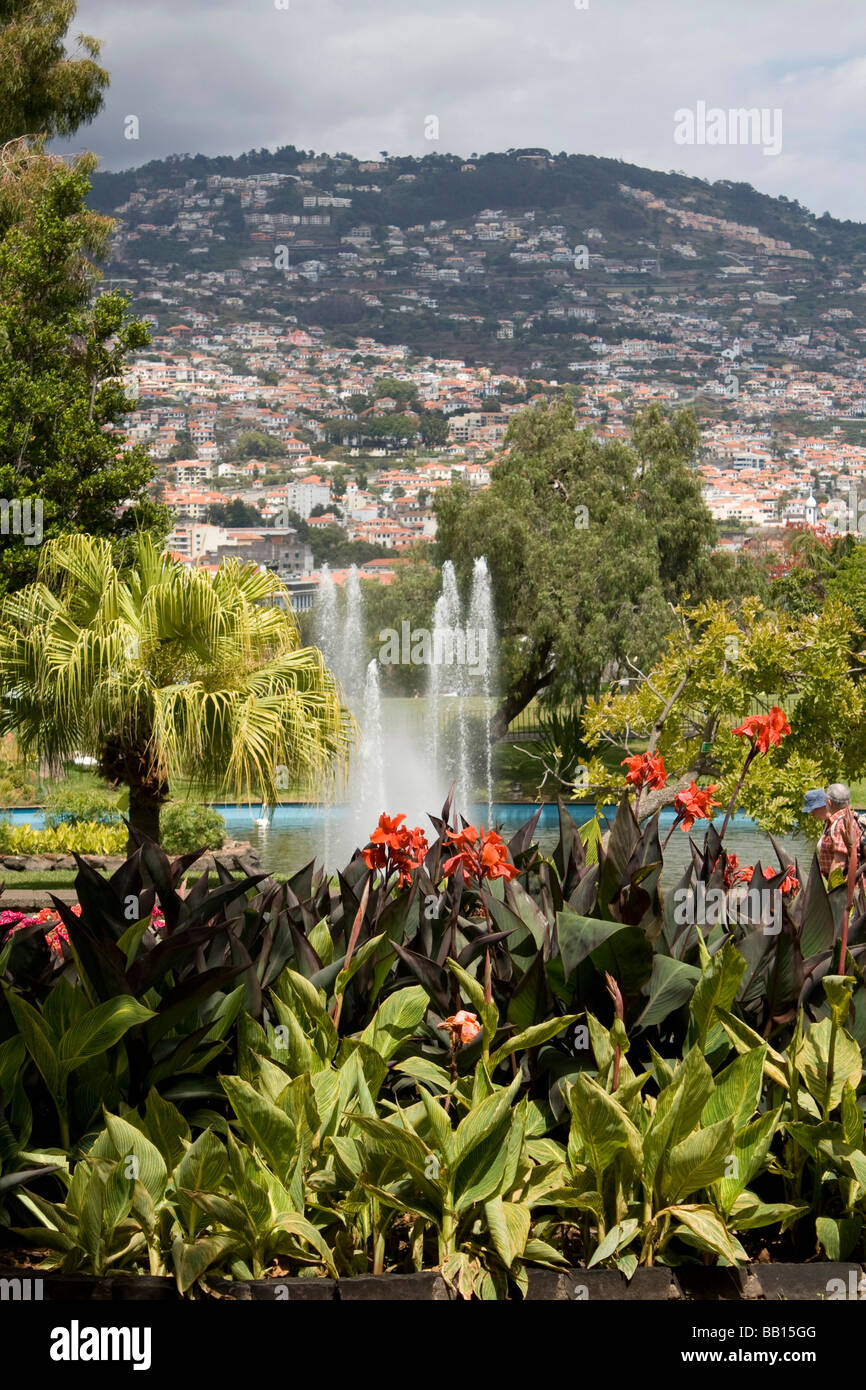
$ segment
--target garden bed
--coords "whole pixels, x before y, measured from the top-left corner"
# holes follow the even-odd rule
[[[782,1301],[823,1301],[866,1297],[866,1272],[861,1265],[820,1262],[809,1264],[757,1264],[736,1269],[715,1267],[639,1268],[629,1282],[619,1271],[606,1269],[529,1270],[526,1301],[651,1301],[655,1302]],[[338,1280],[315,1277],[237,1281],[217,1279],[204,1282],[199,1297],[241,1302],[320,1301],[451,1301],[455,1296],[437,1271],[357,1277]],[[0,1299],[15,1299],[17,1286],[4,1281],[31,1281],[28,1300],[50,1302],[180,1302],[174,1279],[148,1276],[106,1278],[48,1273],[41,1276],[31,1269],[0,1267]]]
[[[63,873],[76,872],[77,866],[74,857],[68,854],[50,854],[28,855],[8,853],[0,853],[0,871],[30,875],[52,872]],[[196,862],[196,872],[213,871],[218,863],[231,870],[259,871],[260,863],[258,852],[249,841],[229,841],[221,850],[205,852]],[[87,854],[87,861],[97,870],[110,874],[115,872],[125,861],[125,855],[99,855]]]

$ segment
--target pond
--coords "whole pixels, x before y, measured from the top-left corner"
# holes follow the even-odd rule
[[[346,826],[353,814],[348,806],[325,807],[307,803],[284,803],[275,809],[271,825],[265,829],[255,824],[263,816],[260,804],[212,803],[225,820],[229,838],[249,840],[258,851],[264,868],[273,873],[291,874],[314,859],[327,862],[332,871],[352,856],[332,854],[330,846],[344,839]],[[768,836],[749,818],[737,812],[728,827],[725,846],[744,863],[775,864],[776,859]],[[537,802],[499,802],[493,804],[493,823],[506,840],[537,810]],[[676,830],[667,844],[662,882],[677,882],[688,862],[688,835]],[[535,838],[544,853],[552,850],[558,839],[558,818],[556,804],[544,803]],[[775,839],[792,857],[799,857],[804,871],[811,860],[813,846],[803,835],[779,835]],[[18,825],[28,824],[38,829],[44,822],[40,809],[21,807],[2,811],[2,817]],[[590,820],[595,808],[590,804],[573,804],[567,809],[577,824]],[[666,809],[660,816],[662,831],[666,834],[674,819],[673,809]],[[487,806],[472,807],[473,824],[487,821]],[[700,845],[707,823],[697,822],[692,834]],[[610,805],[605,812],[612,819],[616,808]],[[714,823],[720,831],[723,820],[720,816]]]
[[[326,847],[341,819],[347,820],[351,813],[348,807],[325,808],[304,804],[284,804],[277,808],[269,829],[257,828],[254,822],[263,814],[258,806],[215,804],[214,808],[224,817],[230,835],[235,838],[249,839],[259,852],[264,867],[272,872],[292,873],[314,858],[331,860]],[[726,834],[726,847],[744,863],[776,864],[776,858],[769,839],[750,818],[738,813],[733,817]],[[507,840],[538,809],[534,803],[501,802],[493,805],[493,824]],[[671,837],[665,852],[663,883],[676,882],[688,864],[688,836],[677,829]],[[551,851],[558,837],[558,816],[555,804],[544,803],[535,838],[543,851]],[[799,857],[804,871],[812,856],[812,844],[802,835],[782,835],[775,838],[792,857]],[[567,809],[576,823],[583,823],[593,816],[593,805],[576,804]],[[670,809],[662,812],[661,825],[665,834],[674,820],[674,811]],[[473,823],[477,825],[487,818],[487,807],[473,807]],[[706,822],[698,822],[692,832],[699,845],[706,828]],[[607,814],[613,817],[616,807],[608,807]],[[720,831],[722,817],[713,822]]]

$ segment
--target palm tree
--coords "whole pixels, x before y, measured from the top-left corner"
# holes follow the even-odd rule
[[[213,575],[170,558],[145,534],[135,540],[131,564],[118,571],[108,541],[81,534],[60,536],[44,545],[37,582],[5,598],[0,608],[0,731],[15,732],[22,754],[43,756],[54,769],[79,752],[97,758],[101,776],[129,788],[129,822],[138,831],[158,842],[160,809],[177,777],[186,777],[198,791],[214,788],[241,798],[257,793],[273,804],[287,776],[328,779],[344,765],[352,723],[341,705],[337,686],[317,647],[302,648],[285,587],[274,575],[231,559]]]

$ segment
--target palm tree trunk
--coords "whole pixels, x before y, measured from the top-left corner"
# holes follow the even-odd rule
[[[151,788],[140,785],[130,785],[129,808],[129,823],[135,831],[158,844],[160,839],[160,808],[163,797],[154,796]],[[133,853],[137,847],[134,838],[130,835],[127,849],[129,854]]]

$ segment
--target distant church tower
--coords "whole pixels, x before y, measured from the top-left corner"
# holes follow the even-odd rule
[[[806,501],[805,508],[805,516],[806,524],[810,526],[816,525],[817,521],[817,504],[814,496],[811,492]]]

